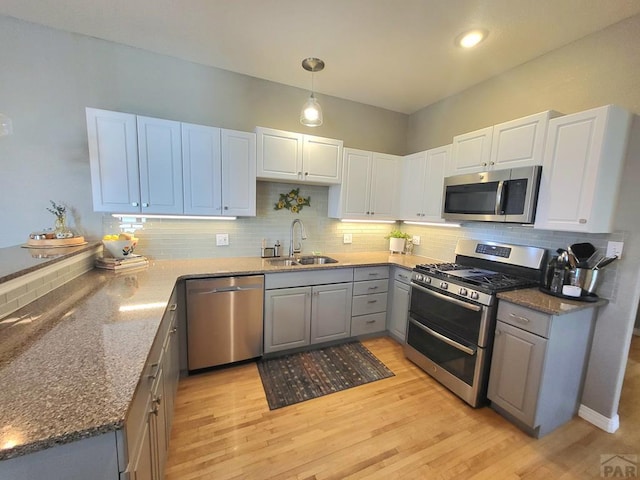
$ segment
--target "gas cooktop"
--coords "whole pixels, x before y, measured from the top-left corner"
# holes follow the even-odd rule
[[[520,288],[537,285],[537,281],[505,273],[454,263],[445,263],[441,264],[422,264],[416,266],[415,271],[430,275],[437,279],[448,280],[455,280],[462,284],[472,285],[476,287],[480,287],[487,293],[502,291],[515,288]]]

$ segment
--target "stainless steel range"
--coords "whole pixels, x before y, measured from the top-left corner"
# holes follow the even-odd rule
[[[406,357],[415,363],[473,407],[483,406],[486,402],[486,393],[496,318],[497,292],[538,285],[546,258],[546,251],[540,248],[464,239],[457,242],[455,263],[417,265],[412,274],[410,304],[408,319],[407,339],[404,349]]]

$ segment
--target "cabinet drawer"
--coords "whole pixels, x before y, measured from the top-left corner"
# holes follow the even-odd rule
[[[356,296],[361,295],[365,295],[377,293],[383,293],[388,291],[388,279],[383,279],[381,280],[372,280],[359,282],[355,282],[353,286],[353,295]]]
[[[384,279],[389,277],[389,266],[384,266],[382,267],[363,267],[354,269],[354,281],[374,280],[379,279]]]
[[[364,315],[373,313],[384,312],[386,311],[387,297],[387,293],[378,293],[380,294],[364,295],[353,297],[352,310],[352,316]]]
[[[385,325],[386,317],[385,313],[376,313],[374,314],[364,315],[352,318],[351,323],[351,336],[356,336],[371,333],[379,332],[385,330]]]
[[[394,271],[394,280],[396,280],[402,282],[406,284],[409,284],[411,279],[411,270],[407,270],[400,268],[395,268]]]
[[[551,319],[550,315],[507,302],[499,301],[497,318],[499,320],[537,335],[548,338],[550,329]]]

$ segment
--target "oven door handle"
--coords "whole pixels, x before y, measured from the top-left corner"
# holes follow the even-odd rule
[[[482,309],[480,306],[463,301],[453,297],[448,296],[426,288],[411,281],[411,286],[423,292],[444,300],[449,301],[458,305],[462,307],[479,313]]]
[[[468,347],[457,342],[433,330],[410,318],[408,321],[425,332],[431,335],[453,347],[471,356],[475,355],[476,350]]]

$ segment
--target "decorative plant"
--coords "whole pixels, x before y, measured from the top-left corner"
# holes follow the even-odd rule
[[[310,197],[304,197],[299,195],[299,188],[291,190],[289,193],[280,194],[279,201],[275,204],[274,209],[276,210],[287,209],[294,213],[298,213],[305,206],[310,206]]]
[[[386,239],[393,238],[409,239],[412,237],[407,233],[405,233],[397,229],[395,229],[391,231],[389,235],[385,237]]]
[[[47,208],[47,212],[48,211],[56,216],[58,221],[64,221],[66,217],[66,206],[61,205],[57,205],[55,202],[50,200],[50,202],[53,208]]]

